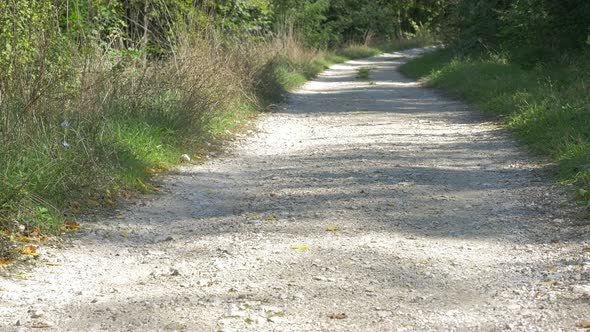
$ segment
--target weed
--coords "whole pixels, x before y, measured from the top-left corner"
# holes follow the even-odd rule
[[[366,80],[370,79],[370,73],[372,69],[371,67],[362,67],[357,70],[357,78],[361,79]]]

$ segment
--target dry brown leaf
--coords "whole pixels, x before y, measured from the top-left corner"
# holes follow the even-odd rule
[[[343,313],[333,313],[335,314],[330,314],[328,317],[331,319],[344,319],[348,318],[347,314]]]
[[[553,273],[557,272],[558,269],[555,267],[549,267],[547,270],[548,272]]]
[[[30,245],[26,245],[21,248],[20,252],[24,255],[34,256],[38,256],[39,255],[37,252],[38,246]]]
[[[7,259],[0,259],[0,266],[5,265],[3,266],[7,265],[10,265],[12,261]]]
[[[581,321],[576,324],[576,327],[582,328],[586,328],[586,329],[590,328],[590,321]]]
[[[66,219],[65,224],[66,229],[71,230],[76,230],[81,228],[80,224],[74,221],[68,220],[67,221]]]
[[[556,244],[560,242],[561,241],[557,239],[553,239],[552,241],[551,239],[551,243]]]

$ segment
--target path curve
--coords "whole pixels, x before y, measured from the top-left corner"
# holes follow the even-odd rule
[[[0,280],[0,330],[27,331],[34,325],[46,324],[59,331],[393,331],[464,330],[571,331],[579,321],[590,320],[590,254],[583,251],[590,227],[576,219],[565,195],[546,181],[547,169],[521,151],[502,129],[467,107],[400,75],[395,68],[422,50],[412,50],[336,65],[295,93],[284,111],[260,116],[257,132],[244,138],[226,156],[161,177],[166,194],[137,202],[117,218],[84,224],[82,235],[69,243],[66,249],[50,248],[43,251],[40,259],[62,266],[39,266],[24,277]],[[371,80],[356,79],[357,69],[371,66]]]

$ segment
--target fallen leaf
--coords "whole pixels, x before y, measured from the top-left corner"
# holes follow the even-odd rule
[[[276,198],[280,197],[280,195],[276,193],[271,193],[268,195],[272,198]]]
[[[586,251],[590,252],[590,245],[586,245],[583,250]]]
[[[31,239],[27,237],[23,237],[19,240],[22,242],[26,242],[25,243],[31,242]]]
[[[5,259],[0,259],[0,265],[9,265],[11,264],[11,260]]]
[[[98,201],[91,199],[87,199],[86,202],[91,205],[97,205],[99,204]]]
[[[548,272],[553,273],[557,272],[558,269],[555,267],[549,267],[547,270]]]
[[[254,323],[253,322],[253,320],[249,318],[245,318],[247,319],[244,319],[244,322],[248,324]]]
[[[117,204],[110,199],[109,199],[105,200],[105,201],[109,207],[114,208],[118,207],[117,206]]]
[[[66,229],[71,230],[76,230],[81,228],[80,224],[74,221],[68,220],[67,221],[66,219],[65,224]]]
[[[130,234],[125,232],[120,233],[121,236],[125,238],[129,238],[130,236]]]
[[[576,327],[583,328],[590,328],[590,321],[583,321],[576,323]]]
[[[555,239],[551,240],[552,245],[553,244],[556,244],[560,242],[560,240],[556,239]]]
[[[58,263],[48,263],[45,265],[50,266],[62,266],[62,264]]]
[[[554,280],[550,281],[548,281],[542,282],[542,285],[547,286],[555,286],[559,284],[559,282]]]
[[[44,324],[41,324],[37,325],[32,325],[31,328],[36,329],[43,329],[50,328],[50,325]]]
[[[341,231],[340,230],[340,229],[336,227],[331,226],[327,228],[326,231],[333,232]]]
[[[119,214],[114,217],[117,219],[124,219],[126,216],[123,214]]]
[[[32,245],[27,245],[23,247],[20,249],[21,254],[25,255],[34,256],[34,257],[39,255],[37,252],[37,248],[39,247]]]
[[[305,244],[306,245],[296,245],[291,247],[291,249],[296,250],[305,250],[310,248],[310,246]]]
[[[343,313],[333,313],[335,314],[330,314],[328,317],[331,319],[344,319],[348,318],[347,314]]]
[[[536,291],[535,297],[539,298],[540,297],[544,296],[544,293],[540,291],[538,291],[537,293]]]
[[[277,218],[274,216],[268,216],[263,219],[266,221],[277,221]]]

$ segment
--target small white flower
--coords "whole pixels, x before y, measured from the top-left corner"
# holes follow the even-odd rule
[[[62,146],[63,146],[67,148],[71,147],[70,146],[70,145],[67,141],[63,140],[65,141],[62,141]]]
[[[64,121],[60,123],[60,126],[63,127],[70,127],[71,123],[68,121]]]

